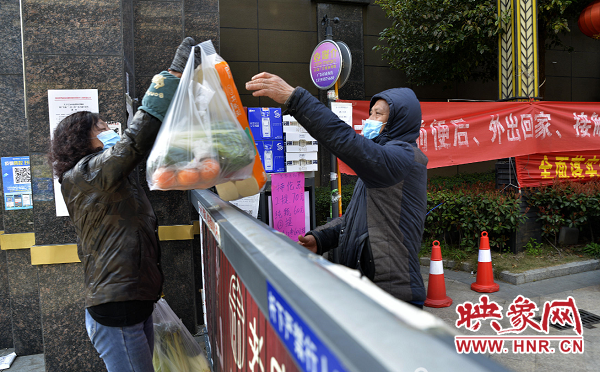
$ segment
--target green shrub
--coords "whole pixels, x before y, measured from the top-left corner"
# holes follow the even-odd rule
[[[331,188],[327,186],[315,188],[315,198],[316,220],[317,227],[318,226],[325,224],[331,215]],[[352,197],[354,186],[354,184],[342,185],[342,212],[344,213]]]
[[[495,182],[495,172],[487,172],[485,173],[459,174],[449,177],[442,177],[438,176],[430,178],[428,181],[428,191],[435,191],[444,190],[448,191],[463,187],[466,185],[472,185],[485,187],[493,189]]]
[[[528,190],[527,194],[529,206],[537,208],[537,216],[542,226],[542,237],[557,242],[560,230],[562,226],[577,228],[581,231],[589,230],[592,242],[594,241],[594,230],[600,220],[600,181],[595,180],[584,183],[568,181],[569,182],[557,182],[551,185]]]
[[[584,247],[583,246],[583,251],[587,254],[595,258],[600,258],[600,244],[591,242],[593,243],[590,243]]]
[[[542,243],[538,243],[535,238],[530,238],[529,242],[524,246],[526,254],[529,255],[533,256],[537,256],[541,255],[544,251]]]
[[[520,199],[518,194],[512,192],[506,193],[495,190],[493,184],[479,183],[470,185],[466,184],[446,190],[434,190],[428,192],[428,213],[426,217],[424,239],[443,241],[447,244],[454,244],[458,245],[468,252],[476,249],[482,232],[486,230],[490,238],[490,247],[507,248],[510,236],[516,229],[520,222],[524,221],[524,215],[520,210]]]

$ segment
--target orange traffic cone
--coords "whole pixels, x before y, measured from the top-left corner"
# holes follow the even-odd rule
[[[493,269],[491,259],[491,253],[489,243],[488,232],[483,231],[480,240],[480,245],[478,259],[478,265],[476,278],[476,282],[471,285],[471,289],[475,291],[489,293],[499,291],[499,285],[493,281]]]
[[[453,302],[451,298],[446,295],[445,283],[441,250],[439,241],[433,241],[432,252],[430,263],[430,271],[428,285],[427,296],[424,305],[430,307],[438,308],[450,306]]]

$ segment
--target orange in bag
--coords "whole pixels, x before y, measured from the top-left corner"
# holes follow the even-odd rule
[[[221,61],[214,66],[217,71],[221,82],[221,85],[227,97],[229,103],[240,124],[244,130],[250,137],[254,141],[249,125],[246,113],[243,107],[229,67],[225,61]],[[256,181],[257,187],[259,192],[264,189],[267,181],[267,176],[261,161],[255,143],[255,160],[251,177]],[[253,187],[247,187],[251,180],[246,180],[243,182],[235,182],[238,197],[233,196],[228,198],[224,198],[224,200],[233,200],[242,197],[256,194]],[[217,190],[221,197],[235,194],[235,190],[233,190],[232,185],[226,185],[234,182],[228,182],[225,184],[217,185]]]

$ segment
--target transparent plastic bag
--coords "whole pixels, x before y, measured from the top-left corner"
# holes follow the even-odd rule
[[[224,182],[243,180],[251,176],[255,159],[255,147],[253,141],[242,128],[230,106],[213,63],[201,47],[201,64],[194,70],[195,46],[192,50],[181,78],[179,86],[168,109],[154,145],[147,162],[147,180],[150,190],[181,190],[204,189]]]
[[[214,67],[218,74],[221,86],[225,92],[229,105],[233,111],[242,127],[250,138],[253,138],[249,125],[246,113],[241,102],[231,71],[226,61],[217,54],[211,41],[209,40],[199,44],[207,56],[209,61]],[[233,180],[222,183],[216,185],[216,190],[220,198],[226,201],[236,200],[237,199],[254,195],[264,190],[267,182],[267,176],[262,163],[258,152],[255,146],[255,160],[251,176],[243,180]]]
[[[209,366],[201,346],[196,342],[191,334],[172,310],[165,300],[161,298],[156,304],[153,314],[154,337],[155,335],[153,358],[153,364],[155,372],[210,372]]]

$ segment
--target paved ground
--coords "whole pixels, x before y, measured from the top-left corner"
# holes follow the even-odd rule
[[[38,355],[22,356],[16,358],[9,369],[1,370],[0,371],[19,372],[45,372],[45,367],[43,354],[36,354]],[[5,349],[0,351],[0,356],[3,356],[9,354],[15,350],[13,349]]]
[[[501,289],[497,292],[488,294],[490,301],[494,301],[503,308],[502,313],[504,317],[500,322],[503,329],[513,327],[506,315],[508,308],[518,295],[523,295],[537,304],[538,308],[543,308],[545,301],[566,300],[570,295],[574,298],[578,309],[583,310],[600,316],[600,270],[580,273],[518,285],[514,285],[497,281]],[[600,371],[600,323],[596,323],[593,329],[583,328],[584,346],[584,354],[563,354],[558,349],[558,342],[554,341],[551,345],[557,351],[553,354],[514,354],[511,350],[506,354],[494,354],[489,357],[516,372],[576,371]],[[467,301],[477,304],[482,293],[473,292],[469,287],[475,281],[475,277],[469,273],[460,271],[451,271],[446,269],[444,273],[447,295],[453,299],[453,304],[446,308],[425,308],[426,311],[441,318],[454,328],[458,315],[455,307]],[[484,320],[480,330],[472,332],[462,327],[458,330],[460,334],[470,335],[493,336],[497,334],[490,326],[490,320]],[[550,327],[550,335],[563,336],[576,336],[573,329],[561,330]],[[427,286],[429,275],[429,267],[422,267],[422,273]],[[544,335],[530,328],[520,335]],[[505,346],[511,349],[512,342]]]
[[[500,291],[488,294],[490,300],[501,306],[504,318],[500,322],[503,329],[512,327],[506,315],[508,308],[518,295],[526,296],[541,308],[546,301],[565,300],[571,295],[575,300],[578,308],[600,316],[600,270],[596,270],[518,285],[514,285],[498,281]],[[555,354],[514,354],[511,350],[506,354],[493,354],[488,357],[517,372],[575,371],[598,371],[600,363],[600,322],[593,329],[583,327],[584,347],[584,354],[562,354],[557,349]],[[468,301],[478,304],[481,294],[471,290],[470,286],[475,280],[475,276],[465,272],[445,269],[446,294],[454,300],[451,307],[435,309],[426,307],[425,310],[443,319],[453,328],[458,317],[456,306]],[[8,372],[44,372],[43,354],[28,356],[17,356]],[[463,328],[457,329],[460,334],[491,336],[496,334],[489,325],[490,320],[483,320],[481,329],[474,333]],[[549,335],[566,336],[576,335],[572,329],[562,331],[551,327]],[[429,275],[429,267],[421,267],[426,286]],[[521,335],[543,335],[536,331],[528,329]],[[0,357],[13,351],[12,349],[0,350]],[[554,342],[551,347],[557,347]]]

